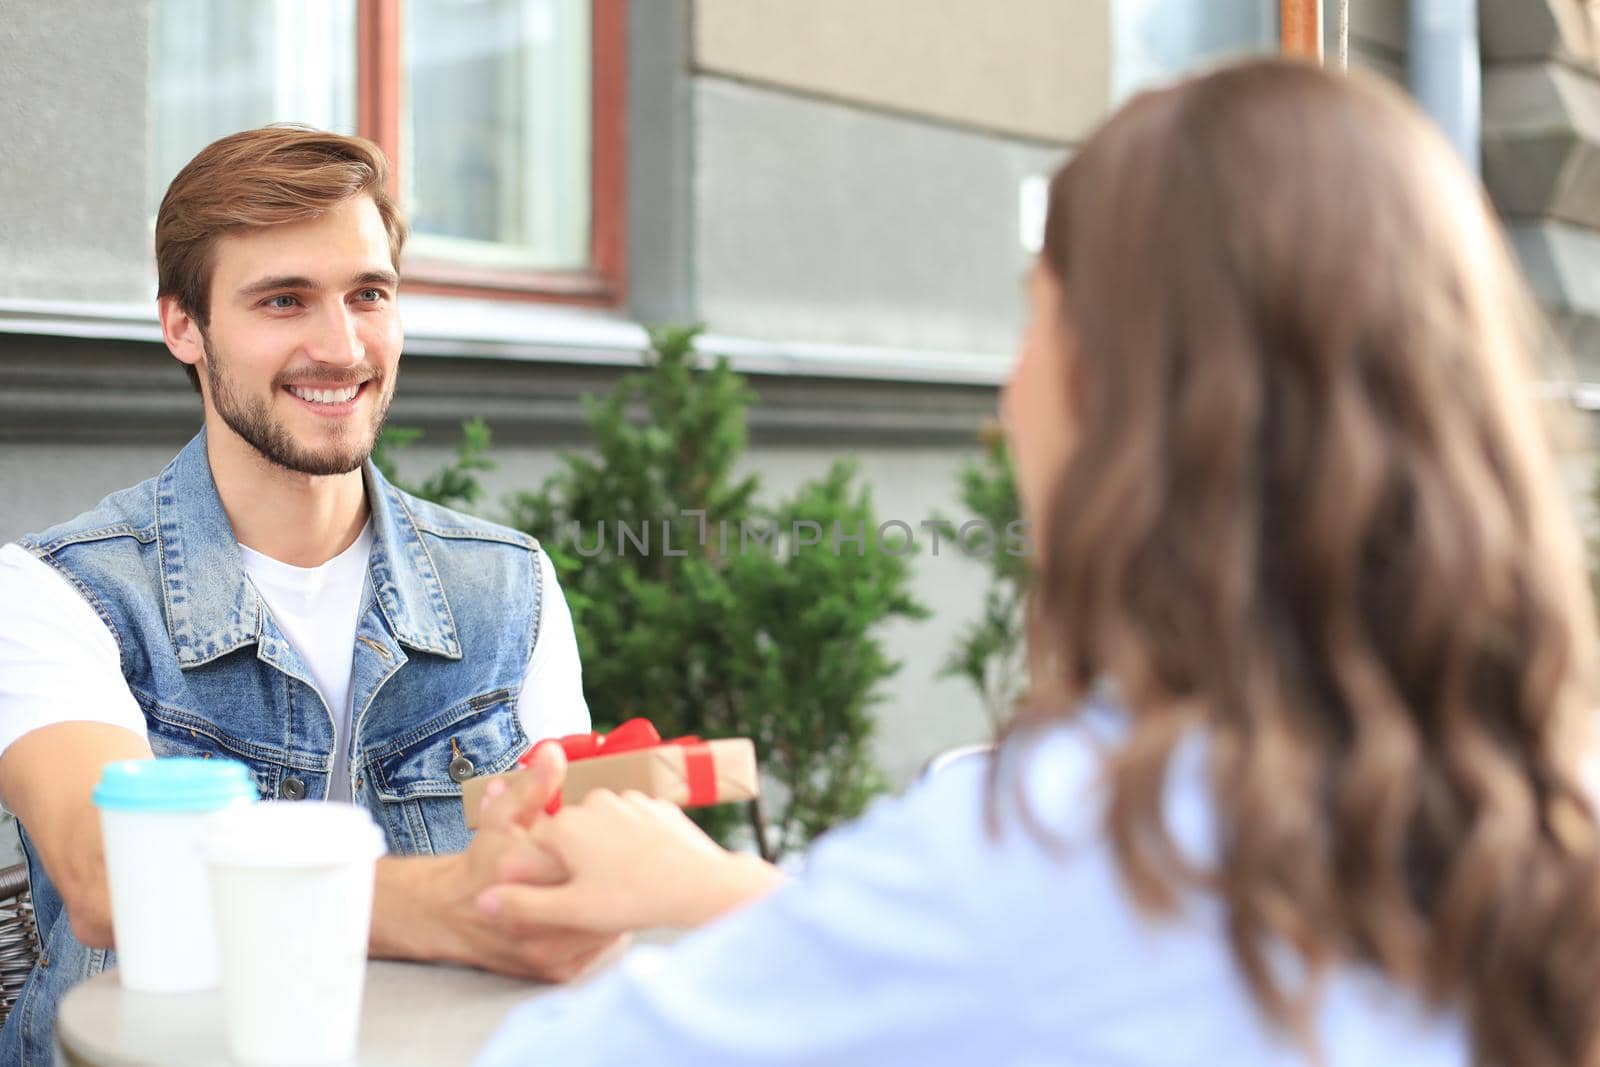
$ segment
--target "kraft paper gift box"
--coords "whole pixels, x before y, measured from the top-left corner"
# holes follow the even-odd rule
[[[577,804],[590,790],[607,789],[618,791],[635,790],[688,808],[755,799],[760,790],[753,741],[741,738],[706,741],[671,741],[609,754],[570,757],[560,802]],[[471,777],[461,785],[467,828],[475,829],[484,789],[490,781],[516,773]]]

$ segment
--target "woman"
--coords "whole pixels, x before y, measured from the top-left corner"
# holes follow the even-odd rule
[[[1600,867],[1594,814],[1577,776],[1578,729],[1589,697],[1592,620],[1578,536],[1562,504],[1527,365],[1537,343],[1508,254],[1476,188],[1442,141],[1395,90],[1273,60],[1237,66],[1135,100],[1100,130],[1053,182],[1043,251],[1029,284],[1032,317],[1003,405],[1037,557],[1031,695],[986,765],[959,764],[819,843],[800,882],[716,849],[677,812],[638,797],[599,796],[533,829],[571,875],[563,887],[496,887],[479,904],[512,916],[600,929],[717,920],[668,950],[642,950],[588,986],[538,1000],[511,1016],[480,1063],[648,1063],[1479,1064],[1531,1067],[1600,1063]]]

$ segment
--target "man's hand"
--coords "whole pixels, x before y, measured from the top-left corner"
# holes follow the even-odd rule
[[[557,745],[541,746],[530,768],[490,784],[485,794],[477,833],[466,852],[451,856],[424,858],[391,857],[379,862],[371,950],[373,956],[443,960],[546,981],[564,981],[576,977],[625,940],[614,931],[596,932],[549,924],[535,924],[488,914],[475,907],[477,897],[490,886],[502,883],[549,884],[565,880],[566,869],[534,841],[533,832],[549,799],[558,793],[565,775],[565,759]]]

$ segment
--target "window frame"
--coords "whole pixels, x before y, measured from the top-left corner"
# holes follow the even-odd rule
[[[627,0],[591,0],[591,54],[590,266],[578,271],[526,269],[508,270],[431,258],[406,257],[401,269],[407,292],[561,303],[598,307],[619,307],[626,300],[626,134]],[[402,82],[404,76],[401,0],[357,0],[357,133],[377,143],[394,163],[389,184],[390,195],[399,198]]]
[[[1283,55],[1311,59],[1320,64],[1324,57],[1324,48],[1321,0],[1279,0],[1279,33],[1280,49]]]

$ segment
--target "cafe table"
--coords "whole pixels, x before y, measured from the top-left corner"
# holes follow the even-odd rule
[[[445,1067],[468,1065],[512,1007],[557,987],[453,966],[373,960],[367,968],[358,1054],[348,1067]],[[221,993],[217,990],[185,994],[149,994],[124,990],[114,969],[76,986],[63,1000],[58,1013],[57,1039],[67,1067],[231,1067],[224,1043]]]

